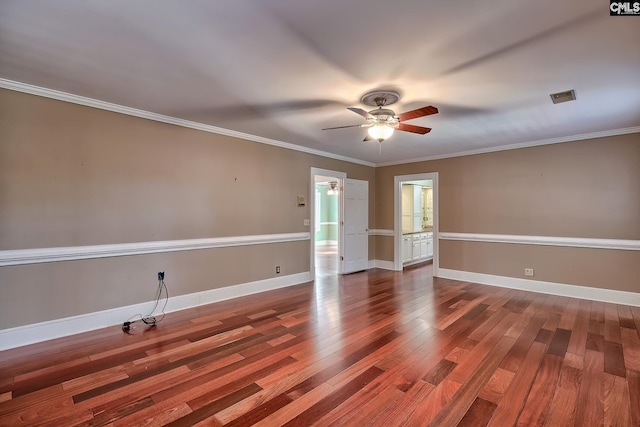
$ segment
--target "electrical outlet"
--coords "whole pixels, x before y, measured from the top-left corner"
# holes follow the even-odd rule
[[[524,271],[524,275],[527,276],[534,276],[534,269],[532,268],[525,268]]]
[[[276,270],[275,268],[276,274],[278,274],[280,273],[280,266],[276,266]]]
[[[165,273],[163,272],[158,272],[157,275],[159,281],[164,280]]]

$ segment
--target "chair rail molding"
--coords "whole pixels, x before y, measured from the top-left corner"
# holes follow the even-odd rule
[[[370,229],[368,232],[369,235],[380,236],[389,236],[393,237],[394,235],[394,230],[392,229]]]
[[[239,246],[287,242],[310,240],[310,232],[236,236],[180,240],[142,242],[130,243],[97,245],[9,250],[0,251],[0,266],[7,266],[98,258],[114,257],[145,254],[182,251]]]
[[[640,250],[640,240],[609,239],[593,238],[560,237],[546,236],[520,235],[487,234],[465,233],[441,232],[438,237],[441,240],[451,240],[477,242],[517,244],[534,245],[553,246],[577,247],[603,249],[626,250]]]

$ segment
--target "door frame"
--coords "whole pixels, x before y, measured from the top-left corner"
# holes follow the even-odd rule
[[[328,177],[335,178],[338,182],[339,191],[338,200],[338,229],[339,233],[338,244],[338,257],[341,261],[343,255],[343,243],[344,235],[342,226],[344,217],[343,207],[344,205],[344,181],[347,177],[346,172],[335,171],[321,168],[311,167],[310,172],[309,202],[310,214],[310,274],[311,280],[315,280],[315,262],[316,252],[315,229],[315,213],[316,209],[315,192],[315,182],[316,176]],[[338,274],[342,274],[343,268],[343,264],[340,260],[338,264]]]
[[[433,186],[433,207],[434,211],[433,218],[433,276],[437,276],[439,267],[439,230],[438,173],[434,172],[426,173],[394,176],[394,271],[403,271],[403,265],[401,253],[402,237],[402,202],[401,204],[402,183],[406,181],[428,180],[432,180]]]

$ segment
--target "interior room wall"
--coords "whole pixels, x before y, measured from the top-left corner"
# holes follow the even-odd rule
[[[640,134],[636,133],[556,144],[376,168],[376,228],[393,230],[393,176],[432,172],[439,173],[439,232],[635,240],[640,240]],[[640,292],[640,251],[575,248],[440,240],[440,268],[524,278],[524,267],[535,267],[535,280],[635,292]],[[393,237],[376,236],[377,259],[393,261]]]
[[[45,248],[309,232],[303,221],[309,217],[310,167],[347,172],[348,177],[370,181],[370,224],[375,222],[375,170],[371,167],[288,149],[167,124],[8,90],[0,89],[0,251]],[[164,271],[172,297],[275,277],[275,265],[281,265],[281,276],[307,272],[310,264],[309,240],[280,243],[0,267],[0,329],[24,325],[154,300],[157,287],[156,272]],[[297,195],[305,195],[306,207],[297,207]],[[370,257],[376,255],[373,236],[370,240]]]

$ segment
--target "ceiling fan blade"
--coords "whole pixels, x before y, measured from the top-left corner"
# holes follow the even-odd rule
[[[369,141],[373,139],[369,134],[368,131],[363,140],[363,142]]]
[[[419,109],[414,110],[403,113],[398,116],[398,119],[401,121],[409,120],[438,113],[438,108],[431,106],[427,106]]]
[[[425,134],[431,131],[431,128],[429,128],[418,126],[408,124],[400,123],[397,129],[401,131],[410,132],[420,134]]]
[[[365,127],[368,125],[359,124],[361,125],[352,125],[333,127],[320,129],[323,130],[329,130],[340,129],[358,127]]]
[[[360,115],[365,118],[369,119],[370,118],[375,118],[370,113],[360,108],[354,107],[347,107],[347,109]]]

